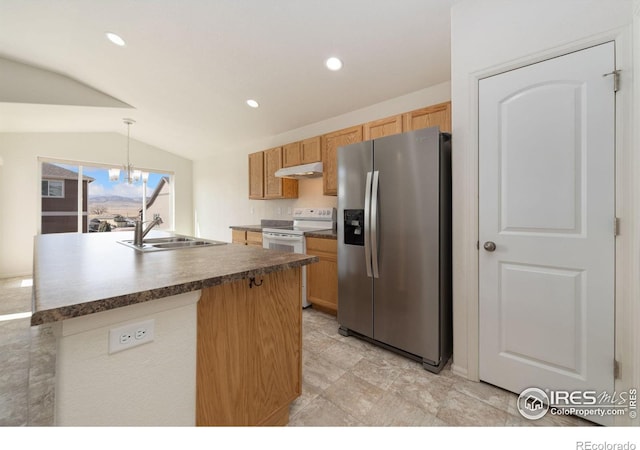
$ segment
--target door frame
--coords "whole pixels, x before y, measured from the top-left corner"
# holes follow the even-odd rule
[[[454,121],[453,180],[454,194],[453,227],[454,289],[453,298],[454,330],[454,350],[452,370],[458,375],[479,382],[479,256],[477,247],[479,231],[479,158],[478,99],[480,79],[615,40],[616,69],[620,69],[620,90],[616,93],[615,170],[615,202],[616,216],[620,218],[619,234],[616,239],[615,306],[615,356],[620,368],[619,375],[615,380],[615,389],[619,392],[640,385],[640,306],[636,300],[640,297],[640,233],[634,231],[640,228],[640,155],[634,155],[634,147],[640,147],[640,131],[634,132],[632,124],[635,100],[636,116],[640,117],[640,91],[640,80],[632,81],[633,63],[640,78],[640,48],[633,48],[633,37],[640,36],[640,6],[634,10],[634,25],[610,31],[469,74],[467,99],[469,111],[466,134],[469,143],[456,151]],[[629,417],[616,418],[615,425],[631,424]]]

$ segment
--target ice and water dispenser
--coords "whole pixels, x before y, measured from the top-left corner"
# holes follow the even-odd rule
[[[346,244],[364,246],[364,209],[344,209],[344,243]]]

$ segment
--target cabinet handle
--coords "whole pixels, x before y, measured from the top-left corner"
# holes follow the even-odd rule
[[[263,279],[259,279],[261,280],[258,282],[257,282],[255,277],[251,277],[250,280],[249,284],[249,288],[251,288],[254,286],[258,287],[262,285],[263,283]]]

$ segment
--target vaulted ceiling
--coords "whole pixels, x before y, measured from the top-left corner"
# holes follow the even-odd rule
[[[1,0],[0,5],[0,56],[69,77],[132,106],[132,108],[54,104],[48,100],[0,98],[0,132],[126,132],[123,117],[137,120],[131,131],[132,137],[191,159],[200,159],[242,145],[450,80],[450,6],[458,0],[54,0]],[[324,68],[324,60],[335,55],[344,61],[343,69],[335,73]],[[105,32],[115,32],[127,41],[125,47],[117,47],[105,38]],[[249,108],[244,102],[251,97],[261,103],[258,109]]]

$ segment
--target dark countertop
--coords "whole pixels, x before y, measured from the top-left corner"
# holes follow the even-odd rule
[[[265,226],[259,225],[245,225],[241,226],[230,226],[231,229],[241,231],[262,232],[264,227]]]
[[[288,226],[292,225],[293,221],[266,220],[262,220],[260,225],[233,225],[229,227],[234,230],[258,232],[262,232],[264,228],[276,228],[279,226]],[[335,228],[332,230],[328,230],[309,232],[304,233],[304,237],[312,237],[328,239],[337,239],[337,231]]]
[[[262,219],[260,225],[241,225],[237,226],[235,225],[228,227],[234,230],[244,231],[261,232],[263,231],[263,228],[271,228],[286,227],[294,225],[292,220],[266,219]]]
[[[310,237],[328,239],[332,239],[336,240],[337,238],[337,231],[338,230],[335,229],[331,230],[327,230],[310,232],[306,232],[304,233],[305,237]]]
[[[31,324],[35,325],[62,320],[196,290],[237,280],[301,266],[319,261],[317,257],[300,254],[280,252],[257,247],[233,244],[142,253],[115,241],[133,238],[133,232],[106,233],[66,233],[39,235],[34,238],[34,280]],[[160,237],[172,234],[153,230],[147,237]]]

